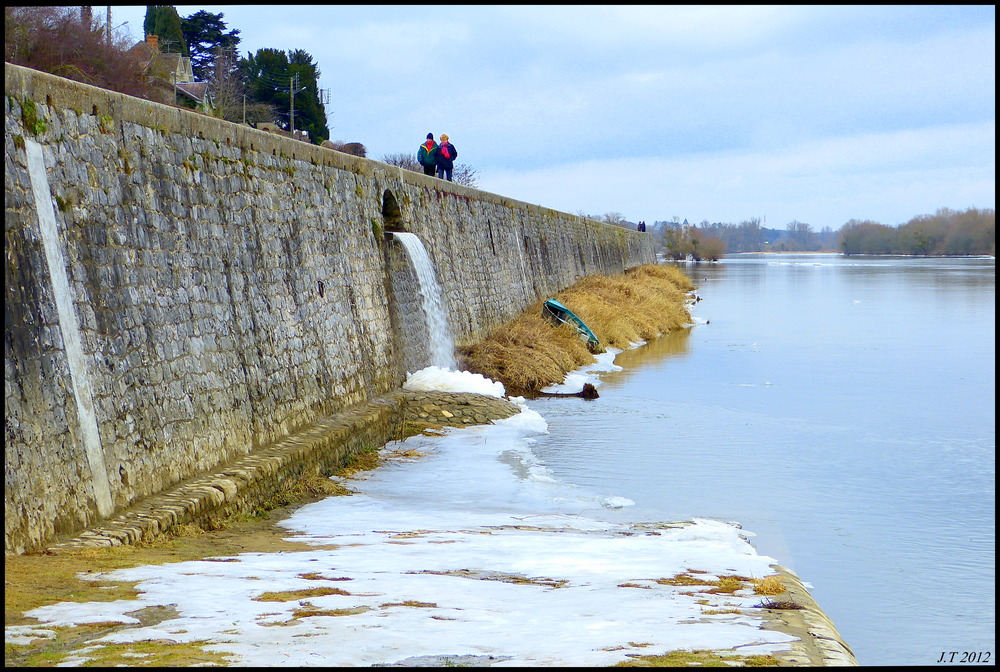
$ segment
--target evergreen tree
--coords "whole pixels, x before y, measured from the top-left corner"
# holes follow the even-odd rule
[[[276,49],[262,48],[254,54],[248,53],[246,58],[240,60],[240,66],[247,89],[248,98],[255,103],[268,105],[279,111],[283,109],[287,113],[289,106],[288,88],[290,79],[288,59],[284,52]],[[287,124],[281,123],[282,128],[287,128]]]
[[[158,35],[160,50],[166,53],[177,53],[187,57],[188,53],[187,44],[184,37],[181,20],[174,6],[147,6],[144,22],[144,30],[146,35]]]
[[[289,53],[289,72],[294,78],[295,93],[294,98],[294,125],[295,129],[308,131],[313,142],[318,144],[330,137],[325,110],[319,98],[318,80],[321,74],[311,55],[302,50],[296,50]]]
[[[197,81],[211,81],[216,69],[216,60],[219,54],[235,54],[240,43],[239,30],[228,30],[222,13],[215,14],[202,10],[182,19],[181,24],[183,35],[190,52],[192,69]]]
[[[263,48],[240,62],[250,99],[257,103],[270,105],[276,112],[280,120],[277,125],[286,130],[291,130],[294,122],[294,130],[307,130],[313,143],[320,144],[329,137],[325,111],[319,101],[317,83],[320,73],[309,54],[301,50],[286,53],[275,49]]]

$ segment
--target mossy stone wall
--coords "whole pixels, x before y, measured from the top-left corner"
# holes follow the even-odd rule
[[[20,553],[104,519],[95,496],[95,483],[106,483],[116,511],[183,481],[260,450],[310,424],[398,388],[405,377],[401,345],[407,331],[390,308],[392,254],[385,231],[409,231],[421,238],[434,262],[456,344],[474,343],[536,301],[593,274],[612,274],[655,260],[651,237],[179,109],[133,98],[5,63],[5,551]],[[52,272],[43,250],[38,210],[51,206],[85,360],[82,373],[68,364]],[[97,473],[87,459],[73,377],[87,376],[106,473]],[[37,142],[44,156],[45,176],[29,174],[25,146]],[[43,178],[52,202],[36,203],[31,186]]]

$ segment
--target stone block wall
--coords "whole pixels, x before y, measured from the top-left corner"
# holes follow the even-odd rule
[[[5,63],[5,552],[24,552],[80,530],[166,488],[264,448],[311,423],[398,388],[406,372],[390,310],[392,273],[386,230],[410,231],[421,238],[434,262],[457,344],[473,343],[541,298],[594,273],[612,274],[654,260],[651,237],[179,109],[125,96]]]

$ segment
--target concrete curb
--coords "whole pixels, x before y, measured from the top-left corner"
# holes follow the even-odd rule
[[[775,630],[800,638],[798,642],[792,643],[790,650],[773,654],[776,659],[789,666],[859,666],[853,652],[840,635],[832,621],[821,609],[799,577],[787,567],[775,564],[771,567],[779,574],[787,592],[774,597],[774,602],[787,601],[800,605],[802,609],[766,609],[762,629]]]

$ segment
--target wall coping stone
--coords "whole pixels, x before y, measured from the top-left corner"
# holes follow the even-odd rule
[[[371,159],[359,157],[194,111],[142,99],[5,62],[5,91],[7,95],[23,95],[37,101],[45,100],[49,107],[63,108],[97,116],[110,116],[119,128],[122,122],[133,123],[180,135],[215,141],[228,146],[236,146],[321,165],[329,166],[391,183],[398,182],[428,188],[455,196],[469,197],[503,206],[520,208],[540,214],[555,213],[585,221],[600,223],[593,220],[436,178]]]

